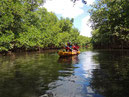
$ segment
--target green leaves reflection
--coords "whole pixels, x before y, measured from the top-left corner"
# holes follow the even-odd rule
[[[99,65],[100,63],[100,69],[94,70],[93,72],[93,76],[91,84],[92,88],[94,89],[100,94],[104,95],[106,97],[127,97],[129,94],[128,89],[129,91],[129,55],[128,57],[129,52],[127,51],[122,51],[124,52],[120,51],[103,51],[99,52],[99,54],[94,56],[93,58]]]
[[[58,56],[57,54],[45,53],[29,53],[31,55],[28,55],[28,53],[23,53],[20,56],[20,54],[12,56],[1,57],[0,60],[1,64],[0,65],[0,97],[38,97],[43,94],[49,89],[49,83],[53,82],[57,80],[59,76],[66,77],[64,76],[69,76],[73,73],[71,72],[66,73],[61,72],[61,73],[58,71],[62,71],[69,70],[66,68],[71,68],[72,71],[73,67],[71,64],[65,65],[58,63]]]

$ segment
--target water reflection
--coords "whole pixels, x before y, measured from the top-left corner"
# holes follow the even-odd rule
[[[67,65],[72,64],[77,64],[79,60],[78,57],[78,55],[73,55],[75,56],[63,57],[59,57],[58,62],[58,63],[65,64],[69,64]]]
[[[75,69],[75,75],[79,78],[78,82],[84,87],[80,90],[82,90],[82,93],[84,93],[84,95],[79,97],[103,97],[102,95],[97,93],[97,92],[93,90],[90,83],[91,81],[91,79],[93,76],[92,72],[97,69],[99,69],[99,64],[95,63],[94,59],[93,61],[93,56],[99,53],[91,51],[87,51],[82,53],[79,55],[79,64],[75,65],[79,68]]]
[[[129,54],[128,52],[114,51],[85,51],[83,52],[77,56],[73,56],[64,58],[59,58],[58,54],[55,52],[33,53],[27,53],[15,54],[12,56],[0,56],[0,97],[127,97],[129,94],[128,95],[129,85]]]
[[[51,54],[45,53],[40,54],[36,53],[30,53],[32,54],[23,53],[25,54],[17,55],[12,61],[11,57],[12,58],[11,56],[2,57],[1,59],[0,70],[0,97],[38,97],[43,94],[45,93],[45,91],[49,89],[48,84],[58,79],[59,74],[60,75],[58,71],[63,69],[66,68],[62,66],[57,63],[57,60],[58,58],[56,54]],[[67,76],[70,74],[66,74],[62,76]]]
[[[129,95],[129,91],[128,93],[129,89],[129,51],[102,51],[100,52],[99,53],[99,54],[93,56],[93,57],[96,62],[96,63],[100,64],[100,69],[97,69],[93,71],[93,73],[92,82],[90,83],[93,89],[97,91],[100,94],[104,95],[106,97],[128,97]]]
[[[104,97],[101,95],[96,93],[92,88],[90,84],[90,83],[92,76],[92,71],[97,68],[98,64],[95,64],[92,59],[92,56],[96,54],[96,53],[89,51],[86,52],[84,52],[77,56],[73,56],[68,58],[62,58],[58,60],[58,62],[64,65],[69,66],[73,66],[71,75],[67,76],[60,76],[59,75],[58,80],[57,80],[49,84],[50,89],[46,92],[49,93],[53,94],[54,97]],[[69,73],[70,71],[70,67],[68,71]],[[65,72],[67,71],[62,71]],[[52,87],[55,86],[54,88]]]

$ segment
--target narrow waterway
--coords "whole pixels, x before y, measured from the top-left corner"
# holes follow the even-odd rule
[[[60,58],[57,53],[57,51],[48,51],[37,53],[39,52],[20,53],[16,53],[9,56],[0,56],[0,97],[129,97],[129,52],[128,50],[124,51],[118,50],[111,51],[107,50],[103,50],[87,51],[83,50],[79,55],[77,55],[70,57],[64,58]]]

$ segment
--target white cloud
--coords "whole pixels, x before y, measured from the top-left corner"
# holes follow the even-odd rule
[[[81,24],[81,28],[80,35],[91,37],[92,35],[91,34],[92,28],[90,27],[91,25],[90,20],[89,22],[90,16],[89,15],[87,16],[86,17],[82,19]],[[96,1],[94,0],[86,0],[87,2],[87,6],[91,5]]]
[[[92,29],[90,26],[91,26],[90,20],[89,22],[90,16],[86,16],[86,17],[82,19],[81,29],[80,34],[81,35],[91,37],[91,33]]]
[[[75,5],[73,3],[71,0],[46,0],[46,3],[42,6],[45,7],[49,12],[53,12],[57,14],[60,14],[64,17],[74,18],[82,14],[83,13],[84,13],[83,9],[81,8],[85,5],[83,4],[82,4],[81,0],[77,1]]]
[[[89,5],[93,4],[95,0],[85,0],[87,1],[87,5]]]
[[[44,7],[50,12],[53,12],[57,14],[60,14],[61,16],[66,18],[67,17],[77,19],[76,17],[77,17],[82,14],[84,13],[84,9],[82,9],[86,6],[90,6],[88,5],[94,4],[92,3],[96,0],[86,0],[87,2],[87,4],[86,5],[82,3],[82,0],[77,0],[74,6],[74,3],[70,0],[46,0],[46,4],[45,2],[43,6]],[[86,16],[86,17],[81,20],[82,19],[78,20],[81,22],[81,30],[79,27],[80,33],[80,34],[86,36],[91,37],[91,32],[92,30],[90,26],[92,24],[88,21],[90,17],[91,16]]]

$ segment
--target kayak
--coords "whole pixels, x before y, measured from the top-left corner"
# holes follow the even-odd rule
[[[80,54],[80,51],[74,51],[70,52],[64,51],[59,51],[58,54],[60,57],[66,56],[70,56]]]

